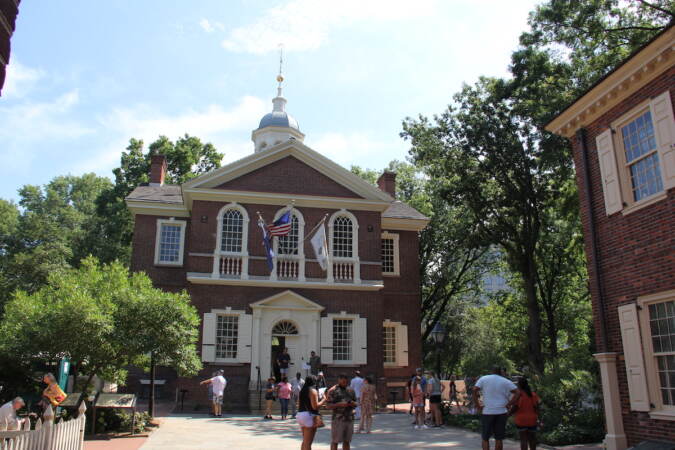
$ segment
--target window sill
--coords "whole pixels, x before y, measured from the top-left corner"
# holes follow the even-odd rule
[[[675,410],[658,410],[656,411],[651,411],[649,414],[650,418],[654,419],[675,421]]]
[[[634,203],[629,206],[623,208],[621,212],[624,216],[632,213],[645,207],[658,202],[666,198],[667,198],[667,193],[664,189],[664,191],[658,193]]]
[[[157,267],[167,268],[169,267],[178,268],[183,267],[183,263],[155,263],[154,266]]]
[[[327,366],[332,367],[361,367],[361,365],[360,364],[356,364],[352,362],[343,362],[337,363],[335,362],[331,364],[326,364]]]
[[[384,277],[400,277],[400,274],[398,273],[389,273],[383,272],[382,275]]]

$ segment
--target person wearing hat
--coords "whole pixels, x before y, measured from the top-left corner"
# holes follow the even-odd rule
[[[217,417],[222,417],[222,407],[224,390],[226,386],[227,382],[223,375],[225,371],[222,370],[218,370],[216,376],[201,382],[200,385],[210,384],[212,388],[212,399],[214,411],[214,415]]]
[[[360,405],[356,407],[355,413],[355,420],[360,420],[361,416],[361,410],[360,403],[361,393],[364,381],[364,380],[359,370],[354,370],[354,376],[351,381],[350,386],[353,390],[356,396],[356,402]]]

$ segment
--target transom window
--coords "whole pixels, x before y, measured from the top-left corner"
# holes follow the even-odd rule
[[[273,327],[272,332],[273,335],[297,335],[298,331],[297,327],[290,321],[280,321]]]
[[[216,358],[221,359],[237,359],[239,316],[222,315],[217,316],[216,331]]]
[[[387,273],[391,273],[395,272],[394,257],[394,239],[388,238],[382,240],[382,272]]]
[[[353,256],[353,225],[352,221],[349,217],[341,216],[335,219],[333,226],[333,257],[352,258]]]
[[[353,319],[333,319],[333,361],[352,361]]]
[[[160,231],[159,248],[158,263],[178,263],[180,260],[182,226],[179,224],[174,224],[162,223]]]
[[[243,229],[244,220],[241,212],[235,209],[230,209],[225,211],[222,217],[221,250],[225,252],[238,253],[242,253]]]
[[[626,164],[631,176],[631,187],[635,202],[645,198],[663,190],[663,184],[662,180],[651,112],[648,110],[621,128],[621,135],[625,153]]]
[[[383,326],[383,363],[396,363],[396,328],[393,326]]]
[[[669,301],[649,305],[649,318],[654,356],[656,357],[658,374],[662,400],[664,405],[675,406],[675,301]]]
[[[281,255],[298,255],[299,249],[299,222],[297,217],[293,214],[291,221],[291,230],[287,235],[278,237],[278,247],[277,252]]]

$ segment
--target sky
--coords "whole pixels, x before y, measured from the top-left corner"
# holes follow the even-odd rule
[[[187,133],[214,144],[224,154],[223,165],[253,153],[251,132],[265,113],[271,111],[279,63],[279,43],[284,45],[284,95],[288,100],[287,111],[298,120],[307,145],[347,168],[354,165],[381,170],[393,159],[405,160],[409,146],[399,135],[403,118],[442,113],[463,83],[474,83],[479,76],[508,76],[509,55],[517,47],[519,34],[527,28],[528,13],[534,8],[535,0],[288,0],[282,1],[226,0],[173,1],[165,0],[116,0],[110,1],[42,0],[21,2],[7,76],[0,100],[0,198],[18,200],[17,189],[26,184],[44,185],[58,175],[91,173],[111,177],[130,138],[142,138],[147,145],[163,134],[173,140]]]

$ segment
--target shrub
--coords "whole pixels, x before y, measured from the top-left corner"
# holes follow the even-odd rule
[[[113,409],[98,409],[96,412],[96,433],[113,432],[131,432],[132,414],[125,411]],[[136,411],[135,416],[134,433],[141,433],[147,430],[151,418],[147,411],[140,412]]]

